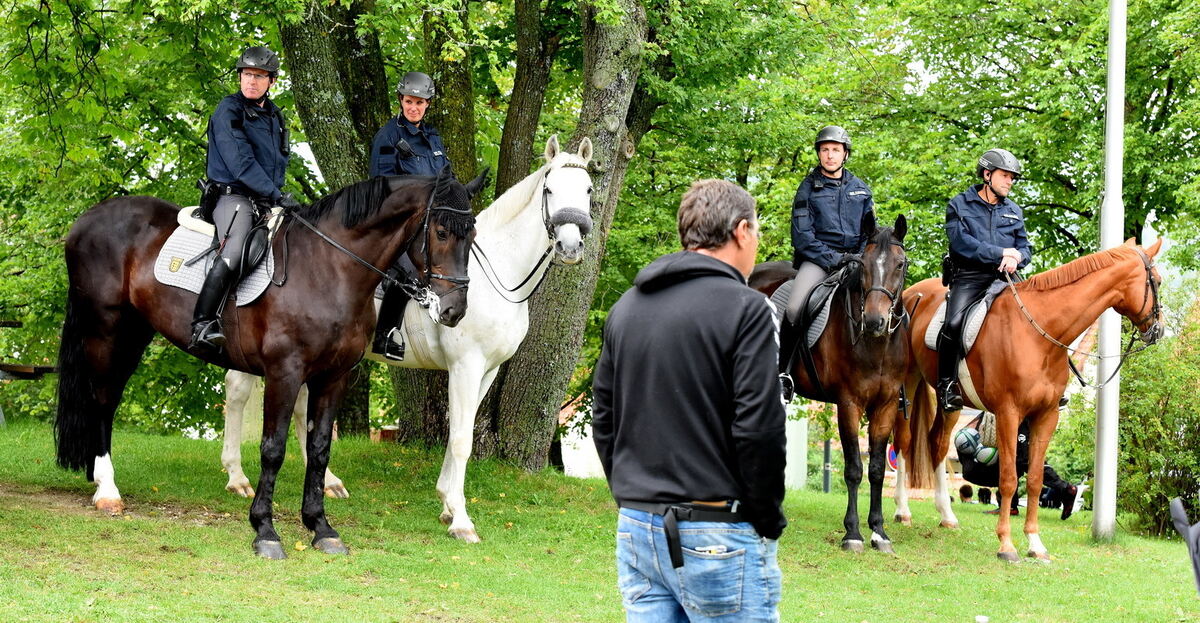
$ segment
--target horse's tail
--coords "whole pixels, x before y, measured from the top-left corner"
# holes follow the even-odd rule
[[[940,438],[944,424],[937,408],[933,388],[922,380],[917,382],[916,389],[911,397],[910,416],[908,424],[908,450],[905,454],[908,470],[908,485],[913,488],[932,488],[935,483],[935,467],[939,465],[945,453],[945,447],[939,451],[938,446],[945,443]]]
[[[86,316],[89,308],[85,302],[79,300],[74,287],[69,287],[58,362],[58,401],[55,425],[55,436],[58,464],[65,468],[77,471],[90,468],[95,457],[105,454],[101,451],[103,418],[98,417],[93,374],[84,347],[84,340],[89,320]]]

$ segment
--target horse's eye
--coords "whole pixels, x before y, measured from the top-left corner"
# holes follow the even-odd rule
[[[436,233],[437,237],[439,241],[446,241],[448,238],[448,234],[446,230],[440,229]]]

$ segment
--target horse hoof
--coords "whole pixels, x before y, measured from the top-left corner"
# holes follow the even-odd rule
[[[245,498],[254,498],[255,493],[251,485],[248,483],[227,484],[226,490],[238,496]]]
[[[106,512],[112,515],[120,515],[124,510],[124,505],[122,499],[103,498],[95,501],[94,504],[97,510]]]
[[[256,555],[262,558],[270,560],[284,560],[286,556],[280,541],[261,541],[255,540],[253,546]]]
[[[1007,552],[998,552],[997,557],[1001,560],[1012,563],[1016,563],[1019,562],[1020,558],[1015,551],[1009,551]]]
[[[872,541],[871,543],[873,548],[882,553],[887,554],[895,554],[891,541],[887,540],[883,540],[881,541]]]
[[[841,550],[856,553],[862,553],[864,550],[864,546],[862,540],[844,540],[841,545]]]
[[[907,526],[912,526],[912,519],[911,515],[895,515],[893,519],[896,523]]]
[[[324,488],[324,493],[326,497],[344,499],[351,497],[342,483],[338,483],[334,485],[329,485]]]
[[[453,515],[448,511],[443,511],[439,517],[439,521],[445,525],[450,525],[453,520]]]
[[[313,547],[321,551],[326,554],[335,555],[347,555],[349,551],[340,538],[330,537],[316,540],[312,543]]]
[[[473,544],[481,542],[481,539],[473,528],[457,529],[451,528],[448,533],[456,539],[464,542]]]
[[[940,523],[940,527],[948,529],[959,529],[961,525],[957,522],[943,521]]]

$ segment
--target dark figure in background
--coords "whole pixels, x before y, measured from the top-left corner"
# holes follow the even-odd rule
[[[963,484],[959,490],[959,501],[965,504],[973,503],[974,491],[970,484]]]
[[[1022,210],[1008,198],[1013,185],[1021,176],[1022,166],[1014,155],[1003,149],[993,149],[984,153],[977,162],[976,175],[984,180],[951,199],[947,208],[945,226],[950,248],[944,267],[943,279],[949,290],[944,323],[938,337],[938,370],[937,395],[940,406],[946,412],[959,411],[963,405],[961,391],[957,382],[958,363],[963,355],[961,344],[963,322],[966,309],[982,297],[992,282],[1025,267],[1032,260]]]
[[[980,486],[980,501],[984,502],[984,487],[998,487],[1000,476],[998,453],[995,449],[982,444],[979,429],[984,418],[995,418],[991,413],[983,413],[957,432],[954,441],[962,467],[962,475],[965,480]],[[1066,520],[1073,512],[1078,491],[1077,487],[1064,480],[1049,464],[1044,464],[1042,499],[1038,502],[1044,507],[1062,505],[1061,519]],[[1017,479],[1029,472],[1029,426],[1023,420],[1018,429],[1016,459]],[[1017,496],[1013,495],[1009,513],[1017,515]],[[991,495],[989,491],[987,498],[989,503]]]
[[[397,95],[402,111],[386,123],[375,135],[372,146],[369,175],[373,177],[392,175],[437,175],[450,164],[438,130],[423,121],[435,94],[435,84],[429,75],[419,72],[407,72],[397,86]],[[389,287],[385,282],[384,297],[380,305],[372,351],[399,362],[404,356],[404,346],[390,337],[400,324],[409,296],[397,287]],[[396,265],[391,272],[394,277],[402,273],[404,269]]]
[[[612,307],[603,332],[603,347],[595,370],[593,435],[613,496],[618,503],[617,546],[618,582],[629,622],[777,621],[781,584],[776,541],[787,524],[781,506],[784,495],[784,413],[775,366],[778,348],[772,310],[765,296],[745,286],[754,264],[759,238],[754,199],[740,187],[721,179],[694,182],[681,201],[677,222],[684,250],[658,258],[639,273],[632,288]]]
[[[243,268],[244,247],[256,217],[256,207],[279,204],[286,208],[297,207],[295,201],[282,193],[290,153],[287,128],[281,111],[269,98],[269,89],[276,81],[280,67],[279,57],[266,47],[257,46],[245,49],[236,64],[239,80],[239,91],[222,99],[209,121],[207,132],[208,145],[207,160],[208,193],[220,194],[211,210],[220,245],[219,256],[209,271],[198,297],[193,316],[190,348],[202,347],[218,351],[224,347],[226,340],[220,324],[220,311],[231,288],[237,281]]]
[[[979,503],[984,505],[988,505],[992,504],[992,493],[990,488],[984,487],[979,487],[977,495]]]

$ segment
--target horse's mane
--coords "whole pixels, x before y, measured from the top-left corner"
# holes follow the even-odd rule
[[[392,191],[387,177],[382,176],[361,182],[355,183],[329,194],[310,205],[297,210],[299,215],[314,222],[340,210],[342,225],[347,228],[353,228],[377,212],[381,204]]]
[[[1056,289],[1072,283],[1094,272],[1114,265],[1127,259],[1138,258],[1137,251],[1134,247],[1123,246],[1113,248],[1081,257],[1061,266],[1035,275],[1023,282],[1016,284],[1019,289],[1033,291],[1042,291]]]
[[[490,229],[510,221],[520,214],[523,209],[531,202],[534,194],[545,179],[552,167],[567,162],[584,163],[577,155],[569,152],[563,151],[552,160],[543,165],[533,173],[508,189],[489,206],[478,215],[480,221],[485,227]]]
[[[488,207],[479,213],[478,217],[479,221],[487,229],[492,229],[496,226],[509,222],[519,214],[528,204],[536,191],[548,173],[552,163],[546,163],[536,171],[509,188]]]
[[[306,207],[301,208],[298,213],[309,220],[316,221],[340,211],[342,225],[348,229],[355,227],[375,214],[388,196],[394,191],[391,182],[395,177],[378,176],[372,179],[349,185],[326,196]],[[456,180],[451,176],[439,176],[434,192],[435,196],[463,205],[453,206],[462,210],[435,210],[432,216],[433,220],[446,227],[456,237],[465,238],[475,223],[475,216],[469,212],[469,198],[460,183],[455,189]],[[408,178],[426,184],[435,179],[427,176]]]
[[[890,246],[893,233],[893,227],[884,227],[882,228],[877,228],[875,232],[870,239],[869,244],[874,243],[872,244],[883,246],[885,249],[889,244]]]

